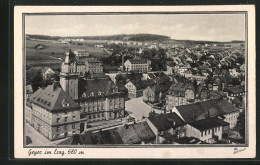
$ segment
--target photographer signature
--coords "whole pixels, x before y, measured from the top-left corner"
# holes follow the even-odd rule
[[[234,148],[234,150],[233,154],[237,154],[238,153],[246,150],[246,148],[238,149],[239,148]]]

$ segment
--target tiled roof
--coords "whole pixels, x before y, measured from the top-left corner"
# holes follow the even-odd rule
[[[241,93],[245,93],[245,88],[241,86],[236,86],[234,87],[227,87],[226,86],[225,91],[233,94]]]
[[[175,127],[181,126],[186,124],[174,111],[173,113],[169,113],[165,115],[170,122],[172,122],[174,128]]]
[[[103,63],[101,61],[96,58],[86,58],[85,61],[89,63]]]
[[[225,126],[230,124],[222,120],[217,117],[212,117],[214,118],[208,118],[201,120],[189,123],[189,125],[190,125],[195,128],[201,131],[202,131],[214,128],[220,126]]]
[[[171,85],[171,86],[167,92],[168,95],[178,96],[179,97],[183,97],[185,96],[184,93],[187,89],[191,89],[195,94],[195,89],[193,85],[189,83],[177,83],[179,84],[175,84]]]
[[[37,96],[41,93],[43,89],[41,88],[40,88],[32,94],[28,99],[27,97],[26,104],[27,106],[31,107],[32,99]]]
[[[159,131],[165,131],[171,129],[173,125],[173,122],[169,121],[166,116],[162,114],[163,115],[159,115],[149,116],[148,118],[151,122],[158,130]]]
[[[122,126],[107,130],[101,131],[94,133],[87,132],[87,133],[76,136],[72,136],[74,137],[59,144],[62,145],[74,145],[81,144],[79,145],[94,144],[135,144],[143,142],[141,141],[148,142],[152,141],[156,138],[153,132],[149,126],[145,121],[138,123],[126,126]]]
[[[84,95],[85,95],[84,97],[95,97],[108,96],[113,94],[123,94],[119,91],[115,93],[113,91],[113,89],[117,88],[117,87],[111,80],[107,79],[88,79],[86,80],[79,80],[79,98],[83,98],[83,94]]]
[[[148,60],[144,59],[128,59],[130,63],[135,64],[147,64]]]
[[[54,82],[53,84],[46,87],[45,89],[36,91],[35,94],[36,92],[35,96],[33,93],[32,97],[30,97],[32,102],[37,105],[40,106],[49,111],[59,111],[73,109],[79,109],[80,107],[68,96],[66,94],[61,87],[59,82]],[[68,104],[68,106],[64,106],[64,103]]]
[[[176,108],[179,112],[183,118],[186,122],[191,122],[200,120],[204,119],[208,117],[213,117],[221,115],[224,115],[233,112],[235,112],[240,111],[230,103],[227,101],[223,99],[214,99],[216,100],[212,100],[201,102],[199,102],[194,104],[190,104],[186,105],[176,106]]]

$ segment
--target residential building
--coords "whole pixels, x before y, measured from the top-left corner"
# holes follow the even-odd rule
[[[172,108],[176,106],[189,104],[194,102],[195,100],[196,90],[194,86],[190,83],[182,83],[178,84],[175,84],[171,85],[171,86],[167,92],[166,99],[166,111],[170,111]]]
[[[75,50],[74,52],[76,56],[81,57],[89,57],[89,52],[86,50]]]
[[[190,64],[188,63],[184,63],[186,64],[181,65],[183,64],[176,65],[174,68],[174,72],[180,74],[180,75],[184,75],[184,74],[187,70],[191,68]]]
[[[104,130],[103,130],[93,133],[88,132],[84,134],[78,135],[80,136],[76,137],[75,136],[60,143],[58,144],[61,145],[77,145],[98,144],[155,144],[156,137],[146,121],[142,121],[137,123],[131,124],[125,124],[124,126],[120,126],[115,128]]]
[[[242,64],[240,67],[240,71],[245,72],[245,64]]]
[[[224,92],[227,96],[228,101],[231,102],[236,98],[239,97],[244,97],[245,93],[245,87],[243,86],[234,86],[232,87],[226,87],[224,90]]]
[[[130,71],[143,72],[147,72],[151,71],[151,62],[150,60],[140,59],[130,59],[126,60],[124,64],[125,68],[126,71]]]
[[[223,131],[224,126],[228,126],[230,124],[217,117],[214,117],[212,118],[208,118],[201,120],[192,122],[187,124],[186,127],[186,136],[189,137],[194,137],[199,139],[202,141],[209,143],[215,143],[222,139]]]
[[[45,67],[41,69],[42,77],[44,80],[50,79],[53,74],[55,74],[55,73],[52,69],[48,67]]]
[[[231,129],[235,127],[237,124],[237,119],[239,115],[239,109],[237,108],[227,101],[221,98],[219,99],[211,100],[200,102],[199,102],[192,104],[183,105],[179,106],[175,106],[172,110],[172,112],[174,112],[179,115],[180,118],[184,121],[188,123],[189,123],[205,119],[207,118],[218,117],[222,118],[222,120],[229,123]]]
[[[103,73],[103,65],[102,61],[101,61],[96,58],[87,58],[85,61],[86,72],[93,73]]]
[[[128,93],[128,97],[131,98],[135,98],[139,97],[143,95],[143,89],[144,89],[142,81],[129,81],[129,82],[125,84],[126,89],[127,87]]]
[[[33,93],[33,90],[32,85],[26,85],[26,99],[30,97]]]
[[[38,89],[27,101],[27,110],[31,108],[31,125],[39,132],[44,136],[50,140],[54,140],[62,138],[76,134],[79,134],[80,123],[83,123],[86,127],[86,122],[87,121],[80,119],[80,108],[64,91],[61,86],[59,82],[54,82],[53,84],[48,86],[44,89]]]
[[[183,129],[186,124],[176,113],[170,113],[166,114],[163,114],[159,115],[155,114],[150,116],[147,118],[146,117],[146,121],[156,136],[156,144],[159,143],[159,144],[164,142],[165,140],[165,136],[166,134],[170,134],[177,137],[184,137],[185,135],[185,129]]]
[[[166,95],[168,90],[170,86],[169,83],[166,83],[162,84],[157,84],[152,86],[148,86],[147,88],[143,90],[143,101],[145,102],[156,103],[165,101]]]

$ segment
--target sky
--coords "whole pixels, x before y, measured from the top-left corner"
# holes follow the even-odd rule
[[[197,40],[220,41],[245,40],[245,14],[155,14],[132,14],[130,15],[44,15],[38,16],[34,15],[26,16],[25,21],[25,34],[34,34],[56,36],[93,36],[104,35],[127,34],[149,33],[152,34],[165,35],[171,37],[172,39],[185,40]]]

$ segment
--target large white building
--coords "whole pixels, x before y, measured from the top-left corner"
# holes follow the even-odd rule
[[[127,71],[132,71],[143,72],[147,72],[151,71],[151,62],[150,60],[140,59],[128,59],[124,64],[126,72]]]

